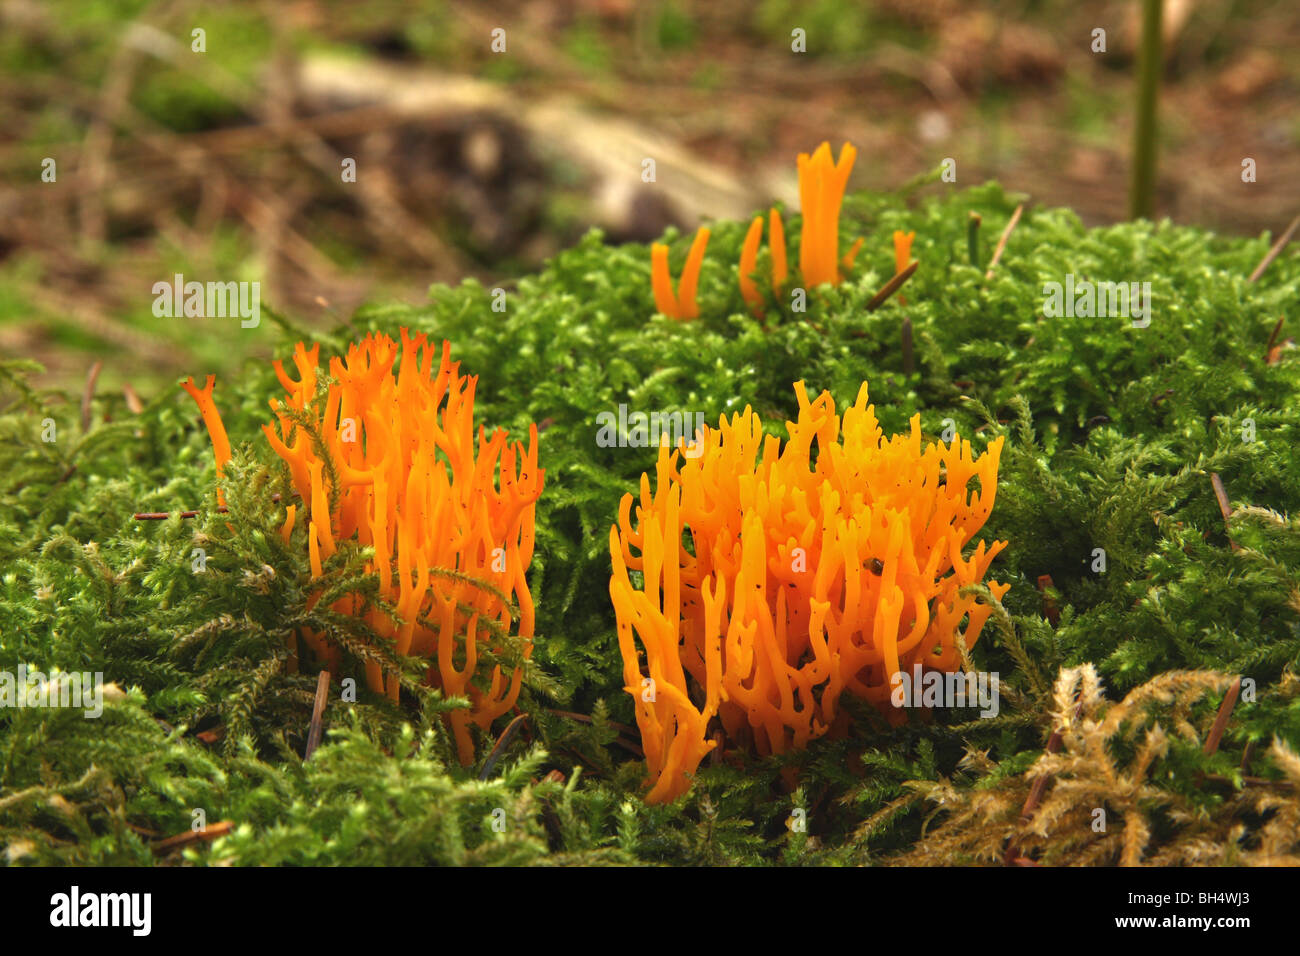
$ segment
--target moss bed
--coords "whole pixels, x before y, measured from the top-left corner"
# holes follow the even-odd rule
[[[407,328],[450,340],[462,372],[479,375],[475,420],[522,437],[537,422],[546,486],[537,508],[537,551],[528,577],[538,611],[536,643],[515,723],[497,748],[480,738],[478,765],[460,768],[438,714],[454,703],[414,688],[397,705],[366,690],[361,658],[385,652],[364,629],[328,622],[359,688],[355,703],[330,695],[321,747],[303,761],[317,680],[313,668],[288,673],[284,637],[309,612],[307,554],[279,542],[285,472],[258,432],[278,387],[270,364],[249,363],[238,380],[218,381],[216,399],[237,452],[226,484],[230,514],[215,515],[213,454],[192,402],[176,387],[133,413],[113,394],[82,400],[32,388],[30,363],[8,359],[0,372],[0,671],[99,672],[114,686],[98,720],[74,709],[0,708],[0,841],[10,864],[854,864],[1003,862],[1010,850],[1045,863],[1295,863],[1300,856],[1300,679],[1300,356],[1274,328],[1300,293],[1300,257],[1283,252],[1254,283],[1248,278],[1271,244],[1148,221],[1089,230],[1069,210],[1028,207],[989,279],[988,258],[1017,201],[993,184],[961,191],[848,196],[840,236],[867,240],[846,281],[813,293],[803,314],[769,302],[764,325],[743,307],[736,266],[747,223],[715,223],[699,283],[700,319],[679,323],[654,314],[646,246],[606,246],[594,232],[536,274],[506,285],[505,312],[479,283],[433,287],[426,305],[367,307],[328,335],[296,329],[286,318],[283,358],[300,337],[334,355],[367,331]],[[971,653],[976,668],[1001,674],[1001,707],[995,719],[942,709],[897,727],[864,712],[848,740],[816,740],[805,752],[760,760],[737,750],[703,766],[690,794],[667,806],[647,806],[608,592],[608,534],[620,501],[654,465],[654,449],[598,446],[596,415],[619,408],[703,413],[709,421],[751,405],[775,435],[793,413],[796,378],[848,405],[865,379],[887,436],[919,412],[927,440],[951,424],[979,450],[1005,433],[996,504],[980,537],[1010,542],[989,575],[1011,585]],[[1141,329],[1125,318],[1045,317],[1043,286],[1065,278],[1151,282],[1151,324]],[[875,312],[865,306],[893,274],[892,231],[915,230],[919,271]],[[356,549],[343,548],[328,572],[336,593],[373,588]],[[1020,812],[1038,776],[1051,776],[1033,822],[1020,824]],[[1210,729],[1234,677],[1242,687],[1220,736]],[[132,512],[204,509],[199,518],[138,522]],[[905,371],[899,326],[906,315],[914,328],[914,371]],[[238,323],[206,318],[194,334],[238,337]],[[673,270],[679,272],[690,237],[670,232]],[[973,266],[967,241],[971,211],[983,217]],[[159,844],[205,820],[208,838]],[[208,554],[205,574],[191,569],[196,546]],[[1230,517],[1215,498],[1214,474],[1225,488]]]

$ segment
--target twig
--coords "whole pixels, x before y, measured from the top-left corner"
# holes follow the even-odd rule
[[[1003,253],[1011,233],[1018,223],[1024,208],[1023,203],[1017,206],[1000,237],[996,246],[985,275],[986,280],[991,279],[995,268]]]
[[[210,842],[231,832],[234,827],[234,821],[222,820],[208,825],[196,831],[192,830],[162,840],[152,846],[152,850],[155,855],[163,855],[175,849],[200,841]]]
[[[1049,774],[1044,773],[1035,778],[1023,807],[1019,821],[1021,827],[1028,826],[1041,801],[1050,778]],[[1035,865],[1032,863],[1022,863],[1027,858],[1021,857],[1013,841],[1008,847],[1004,860],[1005,865]],[[1060,751],[1063,741],[1063,733],[1058,729],[1051,734],[1046,746],[1046,754],[1053,755]],[[1076,708],[1074,714],[1075,721],[1081,717],[1083,708],[1081,702]]]
[[[979,257],[978,252],[978,236],[982,218],[978,213],[971,211],[969,216],[967,236],[969,258],[972,266],[978,268]]]
[[[328,670],[321,670],[319,674],[306,746],[304,753],[304,761],[309,760],[319,745],[323,728],[322,724],[324,710],[327,703],[330,684],[330,675]]]
[[[169,512],[139,512],[133,514],[133,520],[164,520],[170,518],[173,513]],[[188,519],[196,517],[203,512],[195,510],[179,512],[179,516],[183,519]],[[217,508],[218,513],[228,513],[228,507],[223,505]]]
[[[919,267],[921,261],[915,260],[906,268],[892,277],[889,281],[868,303],[865,309],[869,312],[874,312],[898,290],[916,271]]]
[[[595,723],[591,717],[578,713],[547,708],[548,712],[555,716],[566,718],[589,724]],[[607,725],[621,731],[631,734],[637,734],[638,730],[628,725],[613,721],[606,720]]]
[[[1283,326],[1285,317],[1283,316],[1278,319],[1272,332],[1269,337],[1266,347],[1266,355],[1270,352]]]
[[[1297,215],[1282,235],[1269,250],[1261,261],[1250,275],[1249,281],[1254,282],[1258,280],[1265,270],[1277,257],[1293,237],[1300,226],[1300,215]]]
[[[628,741],[621,737],[616,737],[612,742],[618,746],[639,759],[644,758],[645,755],[643,750],[638,744]]]
[[[1038,588],[1042,596],[1042,604],[1044,616],[1047,617],[1054,628],[1059,624],[1060,613],[1054,599],[1047,589],[1055,586],[1050,574],[1043,574],[1038,577],[1037,582]]]
[[[1269,338],[1265,352],[1265,358],[1266,364],[1272,365],[1277,363],[1280,357],[1280,348],[1275,352],[1274,344],[1283,326],[1284,320],[1284,316],[1279,318]]]
[[[128,383],[123,383],[123,393],[127,406],[131,412],[138,415],[142,413],[144,409],[143,404],[132,386]]]
[[[81,429],[83,433],[90,430],[92,411],[91,405],[98,377],[102,369],[103,362],[97,360],[91,367],[88,373],[81,401]]]
[[[1158,128],[1158,91],[1163,64],[1161,23],[1165,0],[1142,0],[1143,18],[1138,60],[1138,81],[1129,210],[1131,219],[1152,219],[1155,207],[1155,187],[1157,176]]]
[[[174,514],[170,512],[139,512],[133,514],[133,520],[165,520]],[[179,517],[186,519],[194,518],[203,513],[199,510],[180,511]],[[228,513],[228,506],[221,505],[215,510],[219,513]],[[280,502],[282,497],[278,492],[271,496],[272,502]],[[299,493],[295,491],[293,497],[300,497]]]
[[[520,714],[512,720],[501,734],[492,750],[486,759],[478,776],[479,781],[488,780],[495,765],[504,751],[509,745],[522,727],[524,720],[529,716],[526,714]]]
[[[1229,687],[1204,745],[1203,752],[1206,756],[1211,756],[1216,752],[1238,697],[1241,685],[1241,679],[1239,675]]]
[[[1211,481],[1215,496],[1224,521],[1225,527],[1232,550],[1240,550],[1240,547],[1231,537],[1229,520],[1233,513],[1224,485],[1218,473],[1211,473]]]

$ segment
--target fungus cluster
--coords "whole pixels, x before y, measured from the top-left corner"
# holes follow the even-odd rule
[[[980,543],[966,559],[961,550],[983,526],[994,504],[1001,436],[976,458],[968,441],[922,444],[919,415],[912,417],[910,434],[884,440],[864,383],[841,421],[828,391],[810,402],[800,381],[798,421],[787,423],[788,441],[764,435],[759,418],[748,408],[702,435],[703,453],[687,460],[663,444],[659,451],[655,488],[644,474],[634,520],[632,495],[625,496],[609,539],[613,569],[610,585],[624,667],[625,689],[633,698],[649,771],[649,802],[668,802],[685,792],[702,758],[718,744],[709,727],[714,718],[731,744],[750,742],[759,754],[783,753],[829,732],[844,733],[848,718],[839,702],[845,693],[869,702],[898,722],[903,717],[890,703],[891,688],[918,664],[925,670],[954,671],[977,639],[991,608],[958,590],[981,580],[1006,542]],[[990,591],[1000,599],[1008,586],[990,582]]]
[[[857,151],[845,142],[838,161],[832,160],[829,143],[823,142],[812,154],[800,153],[797,162],[802,219],[800,236],[799,267],[804,287],[811,288],[823,283],[838,284],[842,278],[840,269],[850,269],[864,241],[860,237],[842,257],[839,252],[839,219],[845,191]],[[701,227],[693,240],[677,291],[673,291],[666,244],[654,243],[651,249],[652,289],[657,311],[671,318],[682,320],[698,318],[699,311],[695,296],[699,272],[711,232]],[[760,312],[763,297],[753,279],[763,230],[763,216],[753,218],[742,245],[739,264],[739,284],[742,297],[754,312]],[[789,274],[784,226],[777,208],[770,209],[769,242],[771,254],[771,281],[774,296],[780,296]]]
[[[299,342],[293,357],[299,378],[292,379],[278,360],[273,365],[287,395],[270,403],[276,421],[263,427],[270,446],[286,463],[305,509],[312,579],[319,578],[342,540],[352,539],[375,550],[366,570],[377,574],[380,596],[396,610],[394,615],[351,594],[332,605],[339,613],[362,614],[374,631],[393,640],[396,653],[429,658],[429,681],[449,696],[468,696],[473,709],[450,712],[449,719],[463,764],[474,759],[469,724],[484,728],[514,705],[523,675],[521,666],[506,674],[498,662],[481,682],[474,682],[484,648],[501,658],[504,640],[515,623],[527,657],[531,650],[535,614],[525,575],[533,553],[535,504],[543,488],[544,471],[538,467],[536,426],[531,427],[528,446],[509,442],[503,429],[490,435],[472,424],[476,376],[460,376],[446,341],[436,362],[436,347],[421,334],[411,338],[402,328],[400,346],[388,336],[372,334],[329,361],[327,388],[318,368],[319,344],[308,350]],[[212,378],[203,392],[186,382],[212,435],[219,473],[229,457],[229,444],[212,400]],[[398,698],[398,675],[367,661],[367,682],[372,690]],[[301,637],[336,671],[339,651],[321,636],[307,631]],[[297,506],[289,504],[282,534],[287,543],[295,525]]]

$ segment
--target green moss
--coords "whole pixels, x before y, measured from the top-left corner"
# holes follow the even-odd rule
[[[188,397],[171,389],[134,417],[111,395],[95,399],[92,428],[83,435],[77,398],[32,392],[22,362],[0,367],[0,666],[97,671],[131,692],[96,721],[62,710],[0,710],[0,836],[17,860],[133,864],[153,858],[141,830],[172,835],[189,829],[193,811],[237,824],[231,835],[183,851],[194,863],[611,862],[835,864],[877,862],[924,845],[921,785],[944,783],[969,794],[1029,772],[1051,728],[1050,688],[1059,668],[1092,661],[1114,696],[1174,669],[1209,669],[1252,678],[1255,699],[1239,703],[1217,755],[1176,747],[1149,779],[1210,814],[1226,812],[1223,796],[1192,781],[1237,767],[1249,742],[1300,741],[1295,665],[1300,653],[1300,528],[1286,514],[1300,513],[1300,365],[1292,348],[1270,366],[1264,348],[1277,318],[1300,291],[1300,259],[1284,253],[1255,284],[1246,280],[1270,240],[1230,240],[1162,222],[1086,230],[1070,211],[1028,208],[990,280],[966,258],[967,213],[983,215],[986,251],[1016,203],[992,185],[920,201],[858,194],[846,200],[841,238],[867,237],[858,266],[838,288],[814,290],[806,314],[770,301],[762,324],[744,309],[735,279],[744,223],[716,223],[700,281],[701,320],[682,324],[654,316],[645,246],[606,247],[595,233],[508,288],[504,313],[479,283],[433,287],[426,305],[367,307],[321,341],[327,355],[368,330],[407,327],[450,339],[463,371],[479,375],[476,419],[520,434],[537,421],[547,485],[537,511],[537,551],[529,578],[538,609],[536,650],[520,706],[530,716],[487,782],[455,764],[436,714],[459,704],[419,688],[420,663],[406,661],[409,689],[400,708],[365,691],[360,659],[392,655],[360,622],[310,611],[302,528],[286,548],[272,494],[289,486],[258,431],[278,384],[261,361],[218,385],[216,397],[235,445],[228,515],[138,523],[132,511],[213,507],[213,474],[208,442]],[[674,806],[646,808],[638,798],[642,767],[621,744],[634,742],[608,594],[607,536],[621,499],[653,465],[653,449],[597,447],[597,413],[618,409],[701,412],[710,420],[752,404],[775,435],[791,415],[796,377],[848,404],[865,378],[887,432],[919,413],[928,438],[952,424],[979,449],[1006,432],[997,503],[982,536],[1011,542],[990,575],[1012,587],[972,653],[976,667],[1002,675],[1002,711],[990,721],[944,711],[895,729],[865,712],[851,740],[815,742],[804,754],[703,767],[694,791]],[[326,743],[303,763],[316,677],[288,670],[283,637],[307,619],[349,649],[343,677],[357,678],[357,703],[330,697]],[[1044,317],[1044,284],[1066,277],[1152,283],[1153,320]],[[896,298],[870,314],[864,307],[893,271],[892,230],[915,230],[919,271]],[[333,593],[376,594],[359,548],[343,547],[326,569]],[[905,374],[899,340],[903,315],[914,324],[916,369]],[[1218,702],[1213,696],[1176,712],[1204,732]],[[1038,577],[1051,574],[1059,625],[1045,621]],[[1218,473],[1237,512],[1226,529],[1210,481]],[[1277,775],[1263,745],[1251,757],[1254,776]],[[806,833],[785,826],[794,808],[807,813]],[[798,221],[787,216],[792,261],[797,262]],[[800,789],[788,793],[780,769],[796,768]],[[58,441],[41,441],[43,419],[54,419]],[[1178,824],[1155,826],[1158,840],[1176,839]],[[193,549],[204,548],[207,570],[193,573]],[[690,238],[669,233],[679,263]]]

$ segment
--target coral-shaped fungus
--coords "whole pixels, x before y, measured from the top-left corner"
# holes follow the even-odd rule
[[[856,157],[856,149],[848,143],[843,144],[838,162],[832,162],[829,143],[824,142],[811,154],[798,155],[799,189],[802,220],[800,258],[800,268],[804,283],[810,288],[823,283],[838,284],[840,280],[839,265],[850,267],[863,242],[859,238],[841,262],[839,251],[839,219],[844,195],[850,173]]]
[[[668,802],[685,792],[701,759],[716,745],[708,728],[715,715],[730,742],[751,741],[761,755],[797,749],[829,730],[838,735],[848,728],[840,698],[845,692],[868,701],[896,721],[903,717],[890,703],[892,683],[915,666],[949,672],[962,667],[962,646],[972,648],[992,608],[957,591],[981,580],[1006,542],[980,543],[968,560],[961,551],[985,523],[994,503],[1002,436],[976,459],[967,440],[922,445],[919,414],[911,419],[911,433],[884,440],[864,384],[841,420],[827,391],[811,403],[800,381],[798,421],[788,423],[788,442],[764,434],[750,407],[704,433],[702,455],[686,460],[665,444],[659,450],[656,488],[643,474],[635,524],[632,519],[633,495],[626,495],[609,539],[613,569],[610,585],[624,667],[625,690],[633,696],[649,772],[649,802]],[[1009,586],[989,582],[999,600]],[[979,490],[966,491],[971,477],[979,477]],[[641,572],[642,586],[634,587],[632,572]]]
[[[848,142],[842,146],[839,162],[832,161],[829,143],[824,141],[811,155],[801,153],[798,157],[798,176],[802,219],[800,235],[800,270],[805,286],[812,287],[822,283],[838,284],[841,280],[840,267],[851,268],[864,241],[860,237],[843,256],[839,255],[839,218],[847,183],[857,152]],[[762,296],[753,280],[762,233],[762,216],[755,216],[742,244],[739,269],[741,296],[756,312],[762,301]],[[774,208],[769,211],[772,285],[774,295],[779,296],[788,276],[788,264],[783,223],[778,210]]]
[[[377,633],[392,638],[397,653],[428,657],[430,682],[449,696],[468,696],[473,708],[448,714],[462,764],[474,759],[469,723],[483,728],[515,705],[523,668],[505,674],[497,663],[481,687],[473,683],[484,648],[500,657],[512,624],[509,601],[518,605],[518,636],[528,657],[534,629],[534,610],[525,575],[533,556],[535,504],[543,488],[544,471],[538,467],[536,426],[531,426],[527,450],[498,429],[490,436],[472,424],[476,376],[459,376],[447,341],[435,366],[435,348],[422,333],[411,339],[402,328],[400,348],[389,336],[371,334],[328,363],[329,385],[320,401],[319,344],[308,350],[299,342],[293,357],[299,378],[293,381],[278,360],[273,365],[287,396],[269,402],[277,423],[262,427],[273,450],[288,463],[294,486],[307,510],[307,538],[312,576],[318,578],[341,541],[353,538],[375,551],[367,570],[377,573],[380,596],[396,608],[396,618],[372,604],[364,610],[365,620]],[[184,384],[199,405],[213,440],[219,474],[229,456],[229,443],[212,399],[212,378],[203,390]],[[398,698],[398,675],[367,661],[367,681],[372,690]],[[301,636],[336,671],[339,650],[310,630]],[[331,608],[346,615],[363,613],[363,599],[350,595],[339,599]],[[295,521],[296,505],[289,505],[282,535],[288,543]]]
[[[743,243],[739,265],[740,287],[742,296],[755,312],[761,311],[762,296],[752,277],[756,269],[759,246],[762,238],[763,216],[754,217]],[[783,224],[778,209],[772,208],[769,213],[773,295],[779,297],[788,276],[788,268]]]
[[[893,234],[893,240],[895,251],[896,273],[901,273],[912,263],[911,250],[915,236],[915,231],[904,233],[897,229]]]
[[[668,259],[669,247],[659,242],[652,245],[652,287],[657,309],[666,316],[681,320],[697,318],[699,313],[696,298],[699,273],[710,236],[710,229],[701,226],[693,240],[677,291],[673,292]]]
[[[797,160],[802,221],[799,254],[802,281],[808,289],[823,283],[838,284],[842,277],[839,268],[850,269],[864,241],[859,237],[844,256],[839,255],[839,219],[847,183],[857,152],[848,142],[843,145],[838,162],[832,160],[829,142],[823,142],[812,154],[800,153]],[[685,320],[698,317],[696,294],[699,273],[710,231],[701,227],[691,246],[677,293],[673,291],[668,260],[669,246],[655,242],[651,249],[651,269],[652,289],[658,311],[672,318]],[[742,245],[739,264],[739,284],[743,299],[757,315],[761,310],[762,296],[753,280],[762,236],[762,216],[757,216],[751,223]],[[771,280],[774,295],[779,296],[789,274],[784,228],[779,212],[773,207],[770,211]]]
[[[897,230],[893,234],[893,242],[895,250],[895,273],[900,274],[905,271],[912,262],[911,251],[912,245],[915,238],[915,231],[907,233]],[[900,305],[906,304],[906,298],[900,294],[898,298]]]

